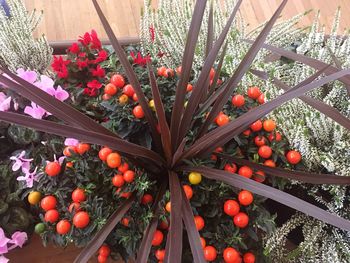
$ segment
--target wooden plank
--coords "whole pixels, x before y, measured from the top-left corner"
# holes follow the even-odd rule
[[[103,40],[107,38],[90,0],[23,0],[30,11],[34,8],[44,11],[44,18],[35,34],[38,35],[45,34],[50,41],[73,40],[85,32],[95,29]],[[144,0],[98,0],[118,37],[136,37],[139,33],[139,29],[141,10]],[[343,10],[343,14],[340,25],[340,33],[346,28],[350,28],[350,18],[347,14],[350,10],[350,4],[348,0],[290,0],[282,14],[283,19],[287,19],[307,10],[312,9],[316,10],[320,9],[322,15],[320,20],[321,24],[325,24],[328,32],[331,27],[336,9],[339,5]],[[281,2],[281,0],[244,0],[240,11],[249,25],[249,30],[263,22],[267,21]],[[301,20],[300,26],[308,26],[313,19],[315,14],[314,12]],[[152,0],[152,5],[157,6],[157,0]]]

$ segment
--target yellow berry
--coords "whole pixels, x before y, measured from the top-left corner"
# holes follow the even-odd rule
[[[202,175],[200,173],[196,172],[191,172],[188,177],[189,178],[189,182],[194,185],[196,185],[200,183],[202,179]]]
[[[149,102],[149,106],[153,111],[157,110],[155,108],[155,104],[154,100],[150,100]]]
[[[31,192],[28,196],[28,201],[31,205],[35,205],[39,203],[41,199],[41,193],[37,191],[35,191]]]

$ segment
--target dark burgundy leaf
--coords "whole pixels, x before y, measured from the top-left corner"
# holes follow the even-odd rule
[[[255,181],[236,174],[234,174],[221,170],[219,170],[203,166],[199,167],[184,166],[184,167],[179,168],[183,171],[193,171],[201,173],[204,176],[210,179],[218,180],[240,189],[245,189],[254,193],[268,198],[295,209],[315,218],[331,225],[350,232],[350,221],[328,212],[316,206],[302,200],[292,195],[288,194],[269,186],[256,182]]]
[[[181,122],[179,136],[179,143],[183,139],[187,132],[190,128],[190,124],[192,120],[194,114],[202,98],[206,99],[206,93],[207,95],[206,89],[208,88],[207,81],[209,77],[210,70],[211,70],[221,48],[223,44],[230,29],[231,25],[240,6],[243,0],[239,0],[234,9],[219,37],[210,51],[208,56],[206,59],[202,69],[187,105],[184,114],[183,118]]]
[[[113,31],[96,0],[92,0],[93,3],[110,41],[115,51],[118,56],[120,62],[124,68],[126,76],[127,76],[129,81],[133,87],[138,99],[138,101],[144,112],[146,120],[147,120],[150,126],[152,137],[158,150],[162,149],[161,148],[160,136],[159,135],[156,128],[156,122],[154,117],[149,106],[146,98],[141,88],[141,86],[135,73],[132,67],[129,62],[127,57],[123,49]]]
[[[183,233],[182,216],[182,211],[181,209],[182,205],[182,201],[181,186],[179,181],[178,176],[175,172],[169,171],[169,179],[170,193],[171,203],[170,224],[170,228],[167,241],[166,248],[166,258],[165,263],[181,263],[182,251],[182,244],[183,242],[182,237]]]
[[[194,263],[205,263],[206,261],[204,257],[204,254],[202,246],[200,240],[200,236],[195,224],[193,212],[190,204],[189,201],[186,196],[183,189],[182,190],[182,212],[184,224],[185,225],[189,241]]]
[[[144,233],[137,255],[136,263],[142,263],[147,262],[152,245],[152,240],[158,224],[158,217],[160,212],[160,208],[159,203],[163,197],[165,193],[167,186],[167,184],[168,180],[165,180],[162,184],[159,190],[152,206],[153,215],[154,215],[151,221],[147,227]]]
[[[111,136],[77,128],[62,124],[59,124],[51,121],[41,120],[35,119],[30,117],[15,113],[5,112],[0,112],[0,121],[3,121],[12,123],[41,131],[65,137],[72,137],[84,142],[101,145],[105,145],[122,153],[126,153],[145,158],[157,165],[160,166],[161,163],[165,163],[164,159],[156,153],[148,149],[143,147],[112,136]]]
[[[172,111],[171,122],[171,126],[170,126],[173,151],[174,153],[180,140],[178,136],[180,122],[182,115],[184,107],[184,101],[186,93],[186,89],[191,73],[195,50],[202,22],[207,0],[203,0],[201,1],[196,1],[196,3],[192,17],[191,24],[188,32],[186,44],[184,53],[182,61],[182,70],[180,80],[177,86],[174,105]]]
[[[257,54],[263,45],[266,39],[274,24],[278,18],[286,4],[287,4],[288,0],[283,0],[283,1],[270,20],[265,26],[264,28],[252,45],[248,52],[245,56],[236,70],[234,74],[229,81],[225,90],[219,97],[215,102],[211,111],[205,122],[201,128],[198,137],[203,136],[207,130],[209,126],[217,116],[236,88],[238,84],[251,65],[255,58]]]
[[[318,70],[320,70],[326,66],[327,66],[327,64],[319,60],[312,58],[306,56],[301,54],[297,54],[297,53],[279,48],[268,44],[264,44],[263,47],[264,48],[276,54],[278,54],[289,59],[300,62],[304,64],[314,68]],[[350,77],[348,76],[344,76],[338,80],[344,83],[346,88],[347,88],[348,94],[350,97]],[[331,66],[326,70],[325,74],[328,75],[333,74],[339,71],[340,70],[335,67]],[[245,41],[252,44],[255,41],[245,39],[244,41]]]
[[[135,198],[135,197],[134,193],[130,198],[125,200],[121,205],[110,217],[105,224],[97,233],[94,237],[80,253],[76,259],[75,259],[74,263],[86,263],[98,250],[105,241],[107,237],[111,232],[124,216],[130,208]]]
[[[281,168],[275,167],[276,168],[266,166],[243,159],[219,153],[214,153],[219,157],[228,161],[233,162],[239,165],[245,165],[257,170],[260,170],[271,176],[274,176],[287,179],[297,180],[305,183],[316,184],[321,184],[344,185],[350,185],[350,177],[344,176],[339,176],[331,174],[319,174],[300,171],[294,170],[289,170]]]
[[[217,147],[226,143],[234,137],[244,131],[250,124],[264,116],[276,108],[288,101],[314,89],[314,88],[322,86],[328,83],[350,74],[350,70],[343,70],[341,71],[312,82],[297,89],[291,90],[268,102],[253,109],[224,126],[215,129],[201,138],[183,154],[182,158],[191,158],[196,155],[204,153],[209,153]],[[327,69],[326,67],[304,81],[304,83],[318,75]]]
[[[328,117],[332,119],[340,125],[344,127],[349,130],[350,130],[350,120],[334,108],[331,106],[327,104],[313,98],[306,95],[304,95],[299,97],[299,99],[300,99],[314,108],[324,114]],[[291,88],[280,80],[276,78],[272,78],[273,83],[278,87],[286,91],[290,90]],[[265,72],[263,72],[255,70],[251,70],[252,73],[262,79],[267,80],[269,75]]]
[[[148,68],[151,87],[157,115],[161,133],[161,137],[164,153],[165,153],[168,164],[170,165],[171,161],[171,143],[170,132],[168,124],[166,119],[164,107],[161,98],[156,80],[154,73],[151,66],[149,62],[147,64]]]

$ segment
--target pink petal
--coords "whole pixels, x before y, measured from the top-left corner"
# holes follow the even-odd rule
[[[33,71],[26,71],[22,68],[17,70],[17,75],[23,79],[31,83],[34,83],[36,81],[37,77],[37,73]]]
[[[8,263],[9,261],[10,260],[2,255],[1,254],[5,254],[7,252],[2,253],[1,248],[0,246],[0,249],[0,263]]]
[[[59,85],[56,90],[55,95],[56,99],[61,100],[59,101],[64,101],[69,98],[69,93],[61,88]]]
[[[77,146],[79,143],[80,142],[76,139],[72,138],[66,138],[64,142],[64,145],[67,146]]]
[[[11,97],[8,97],[8,98],[1,102],[0,105],[0,111],[8,111],[10,109],[11,101]]]

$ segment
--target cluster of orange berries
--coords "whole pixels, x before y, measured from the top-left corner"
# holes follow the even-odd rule
[[[81,229],[86,227],[90,222],[90,218],[88,213],[84,211],[80,211],[80,203],[86,200],[85,190],[78,188],[73,191],[72,196],[73,203],[68,208],[69,212],[74,212],[73,221],[73,225],[77,228]],[[52,195],[48,195],[41,200],[40,204],[41,208],[45,211],[44,220],[52,224],[56,223],[59,219],[59,213],[56,208],[57,204],[57,199]],[[56,232],[61,235],[65,235],[70,231],[71,227],[71,223],[66,219],[61,219],[56,225]]]
[[[131,195],[131,193],[129,192],[120,193],[121,191],[121,187],[126,183],[131,183],[134,181],[135,177],[135,173],[134,171],[129,169],[129,165],[126,161],[122,163],[122,159],[119,153],[115,152],[113,152],[110,148],[106,147],[102,147],[104,148],[101,148],[98,155],[100,159],[101,160],[106,163],[107,166],[112,169],[118,169],[118,173],[113,176],[112,180],[112,184],[117,187],[118,187],[116,193],[121,195],[120,196],[128,199]]]
[[[138,101],[137,95],[134,90],[133,86],[130,84],[125,84],[125,80],[123,76],[119,74],[114,74],[111,78],[109,83],[105,86],[104,90],[104,94],[102,97],[103,100],[108,100],[110,99],[117,94],[120,89],[121,89],[122,93],[118,98],[118,102],[122,105],[128,104],[129,98],[133,98],[131,99],[136,102]],[[139,104],[133,108],[133,114],[136,118],[140,119],[144,117],[144,113],[142,108]]]

